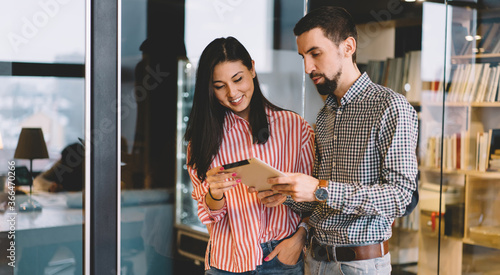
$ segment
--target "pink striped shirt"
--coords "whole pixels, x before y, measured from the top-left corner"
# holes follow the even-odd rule
[[[272,208],[268,208],[261,204],[255,193],[248,193],[246,185],[240,184],[225,193],[226,198],[223,208],[215,211],[210,210],[205,201],[205,196],[208,191],[208,183],[199,181],[194,168],[188,167],[194,189],[192,196],[198,203],[198,215],[203,224],[207,226],[210,236],[205,259],[205,269],[212,267],[232,272],[243,272],[255,270],[257,265],[262,265],[263,253],[260,244],[273,240],[280,240],[294,233],[301,218],[289,208],[283,205]],[[209,169],[218,166],[250,158],[257,157],[280,171],[289,172],[311,174],[314,161],[314,132],[308,123],[298,115],[289,111],[274,111],[266,110],[269,117],[270,131],[270,137],[265,144],[253,144],[249,123],[240,117],[230,112],[226,115],[224,125],[224,135],[220,149]]]

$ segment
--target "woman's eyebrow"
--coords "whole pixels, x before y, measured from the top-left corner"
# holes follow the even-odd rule
[[[242,71],[240,71],[238,72],[231,77],[231,79],[237,76],[239,74],[244,72]],[[214,80],[213,83],[219,82],[223,82],[220,80]]]

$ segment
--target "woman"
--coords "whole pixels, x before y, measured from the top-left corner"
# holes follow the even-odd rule
[[[224,173],[222,165],[254,157],[258,158],[283,172],[302,172],[310,175],[314,158],[314,134],[308,123],[297,114],[282,109],[270,103],[263,95],[260,89],[253,61],[244,46],[233,37],[215,39],[207,46],[201,55],[198,68],[192,109],[185,136],[189,142],[187,159],[189,171],[194,188],[192,196],[198,203],[198,214],[200,219],[207,227],[210,235],[205,264],[206,274],[226,274],[256,271],[261,275],[279,271],[288,274],[303,274],[303,262],[301,256],[305,232],[294,235],[301,218],[284,205],[267,209],[258,199],[256,193],[247,193],[247,188],[234,173]],[[278,250],[278,256],[270,260],[266,258],[272,250]]]

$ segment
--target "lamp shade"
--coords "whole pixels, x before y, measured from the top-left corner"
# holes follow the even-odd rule
[[[19,138],[17,146],[15,151],[14,158],[19,159],[38,159],[49,158],[48,153],[42,130],[41,128],[22,128]]]
[[[0,150],[3,149],[3,143],[2,138],[0,133]]]

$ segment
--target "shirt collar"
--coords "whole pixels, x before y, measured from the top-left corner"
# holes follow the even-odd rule
[[[226,111],[225,117],[224,120],[224,127],[226,131],[231,131],[236,123],[238,122],[240,123],[244,123],[247,121],[235,114],[231,111]]]
[[[362,92],[371,84],[371,81],[369,77],[365,71],[358,79],[357,79],[342,98],[341,101],[342,106],[349,104],[349,103],[354,101],[358,96]],[[330,106],[331,107],[338,108],[337,100],[335,95],[331,94],[329,94],[326,100],[326,105]]]
[[[224,127],[226,131],[231,131],[237,123],[244,123],[248,125],[249,125],[249,122],[237,115],[231,111],[227,111],[225,115],[224,122]],[[269,125],[273,122],[275,118],[276,112],[266,107],[265,111],[268,117]]]

